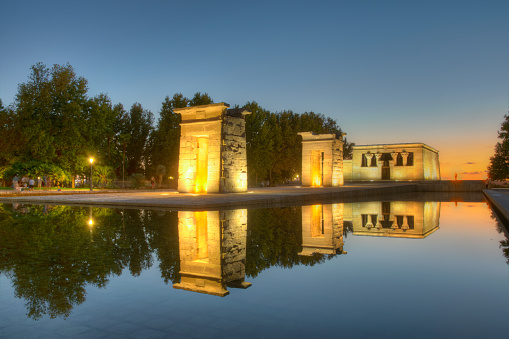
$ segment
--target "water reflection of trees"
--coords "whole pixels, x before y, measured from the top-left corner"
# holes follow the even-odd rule
[[[176,217],[158,216],[155,211],[118,210],[99,208],[92,209],[63,206],[50,207],[38,205],[13,207],[4,204],[0,209],[0,271],[11,279],[15,292],[15,297],[25,299],[28,317],[39,319],[43,314],[47,314],[52,318],[69,316],[74,306],[84,302],[86,293],[85,286],[89,284],[100,288],[106,286],[110,276],[118,276],[127,268],[134,277],[153,265],[152,252],[156,252],[160,260],[160,270],[165,281],[174,281],[178,272],[178,238],[176,234]],[[94,222],[91,227],[88,222],[92,214]]]
[[[287,208],[259,209],[250,210],[248,214],[247,256],[246,261],[246,276],[255,277],[264,270],[273,266],[288,268],[298,265],[312,266],[330,259],[334,256],[332,255],[315,254],[312,256],[300,256],[299,253],[302,249],[302,214],[301,207],[291,207]]]
[[[509,264],[509,225],[507,225],[507,221],[504,221],[503,217],[499,216],[496,211],[495,211],[493,206],[491,206],[490,210],[491,216],[490,216],[496,223],[496,229],[498,233],[503,233],[505,237],[505,239],[501,240],[499,246],[502,250],[503,255],[506,259],[507,264]]]
[[[24,300],[29,318],[40,319],[45,313],[52,318],[69,316],[73,308],[85,301],[87,285],[103,288],[107,286],[110,278],[127,272],[137,277],[145,270],[153,266],[156,259],[162,276],[166,284],[180,281],[179,239],[178,232],[178,213],[169,211],[136,210],[42,205],[5,205],[0,205],[0,271],[11,280],[16,296]],[[251,277],[255,277],[264,270],[273,266],[289,268],[295,265],[313,265],[331,259],[332,255],[316,254],[312,256],[299,256],[302,246],[302,215],[300,207],[250,210],[248,216],[246,274]],[[94,224],[88,224],[91,217]]]

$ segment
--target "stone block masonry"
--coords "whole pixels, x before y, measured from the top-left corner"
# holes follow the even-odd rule
[[[344,182],[343,175],[343,138],[346,134],[338,136],[334,134],[315,134],[312,132],[302,132],[298,134],[303,137],[302,146],[302,186],[325,187],[333,187],[342,186]]]
[[[174,112],[182,115],[179,163],[178,191],[184,193],[234,193],[247,191],[247,166],[245,128],[245,115],[250,114],[250,110],[240,109],[228,109],[229,105],[225,103],[214,104],[174,109]]]

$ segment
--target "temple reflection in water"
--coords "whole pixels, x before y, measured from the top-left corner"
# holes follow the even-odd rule
[[[308,256],[316,253],[329,254],[347,254],[343,250],[343,204],[328,204],[324,205],[302,206],[302,251],[298,254]]]
[[[237,210],[191,212],[187,211],[178,211],[178,222],[181,282],[173,284],[173,288],[220,296],[224,296],[230,294],[225,287],[246,288],[252,285],[244,281],[245,276],[247,222],[247,210],[242,208]]]
[[[425,238],[438,229],[441,202],[394,201],[371,202],[342,203],[249,210],[245,209],[214,211],[182,211],[124,210],[82,207],[34,205],[0,205],[0,272],[9,277],[18,297],[27,300],[27,316],[37,320],[47,313],[51,317],[68,317],[74,307],[85,301],[86,286],[105,287],[111,278],[121,275],[127,269],[134,278],[151,267],[156,259],[165,283],[173,283],[173,288],[219,296],[229,295],[228,288],[248,288],[252,284],[245,281],[246,276],[253,280],[265,270],[272,267],[291,268],[297,265],[311,266],[321,264],[339,254],[347,254],[343,247],[348,245],[347,234],[411,238]],[[84,266],[89,274],[81,274]]]
[[[378,202],[363,202],[344,204],[344,220],[352,223],[354,235],[361,235],[391,237],[408,238],[424,238],[439,229],[440,206],[440,202],[395,201]]]

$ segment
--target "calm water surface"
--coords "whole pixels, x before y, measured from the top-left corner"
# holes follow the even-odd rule
[[[504,226],[496,220],[489,206],[485,202],[385,201],[381,202],[343,203],[285,208],[192,212],[35,205],[0,205],[0,337],[133,337],[137,338],[178,337],[236,338],[247,337],[278,338],[327,336],[413,338],[446,337],[505,337],[507,333],[507,308],[509,304],[509,244]]]

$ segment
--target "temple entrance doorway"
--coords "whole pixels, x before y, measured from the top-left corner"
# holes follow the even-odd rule
[[[205,137],[197,137],[196,171],[195,192],[198,193],[203,193],[207,192],[208,168],[208,144],[209,139]]]
[[[383,162],[382,171],[382,180],[390,180],[390,168],[388,160]]]
[[[324,155],[324,151],[318,150],[312,150],[311,153],[311,175],[312,181],[311,185],[314,186],[322,186],[323,182],[323,169]]]

